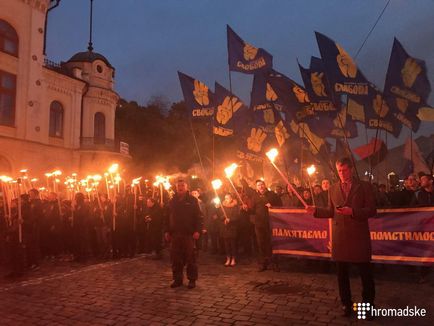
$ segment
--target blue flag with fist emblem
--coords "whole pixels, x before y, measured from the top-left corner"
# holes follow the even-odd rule
[[[272,56],[266,51],[264,49],[255,47],[244,41],[227,25],[228,60],[230,70],[250,74],[254,74],[270,70],[272,67]]]
[[[242,120],[246,118],[247,109],[243,102],[236,96],[228,90],[216,82],[215,85],[215,97],[216,111],[214,119],[214,125],[213,130],[214,134],[225,137],[230,136],[234,134],[234,127],[242,125]]]
[[[283,101],[278,96],[271,86],[267,81],[268,72],[263,74],[255,74],[254,76],[251,97],[251,101],[250,108],[253,113],[254,121],[259,125],[263,126],[268,133],[274,133],[276,124],[281,120],[281,116],[285,108]]]
[[[311,57],[310,67],[306,68],[298,64],[303,81],[306,90],[310,99],[310,103],[313,111],[317,114],[324,115],[336,116],[338,105],[332,101],[333,95],[328,82],[322,60],[319,58]]]
[[[431,90],[431,88],[427,73],[426,65],[424,61],[410,56],[405,50],[399,41],[395,37],[393,45],[387,73],[385,85],[384,94],[387,99],[396,118],[403,124],[415,132],[417,131],[420,125],[420,120],[417,116],[419,108],[426,106],[426,102]]]
[[[178,74],[184,98],[186,105],[190,112],[190,118],[211,118],[214,114],[214,95],[205,84],[200,81],[189,76],[183,73],[178,71]]]
[[[337,94],[350,94],[354,96],[368,96],[368,81],[359,69],[351,56],[346,52],[344,48],[334,41],[326,36],[318,32],[315,32],[318,45],[324,65],[326,74],[329,82],[331,91]]]

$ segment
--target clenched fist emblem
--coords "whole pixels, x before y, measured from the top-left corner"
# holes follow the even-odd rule
[[[276,126],[275,129],[275,133],[276,139],[280,147],[281,146],[282,146],[289,137],[289,134],[282,121],[279,121]]]
[[[384,118],[387,114],[389,112],[389,108],[385,100],[383,100],[382,96],[379,94],[378,93],[373,101],[373,107],[376,114],[382,118]]]
[[[209,90],[207,86],[201,82],[197,80],[194,80],[194,87],[193,94],[197,103],[203,106],[209,105],[209,101],[208,90]]]
[[[245,43],[244,50],[244,59],[247,60],[252,60],[256,57],[258,50],[258,48],[254,47],[251,45],[247,43]]]
[[[311,81],[312,87],[316,95],[320,97],[326,97],[327,95],[325,91],[325,87],[323,82],[322,79],[324,75],[324,73],[323,72],[319,73],[318,72],[314,72],[312,73],[311,74]]]
[[[273,101],[277,100],[277,95],[269,83],[266,83],[266,99],[269,101]]]
[[[354,61],[348,53],[338,44],[336,44],[337,50],[338,48],[339,53],[336,58],[337,63],[342,74],[346,77],[352,78],[356,77],[357,71],[357,67]]]
[[[216,119],[220,124],[225,125],[232,117],[235,112],[242,106],[242,102],[239,101],[236,97],[232,97],[226,96],[222,104],[218,106],[217,111]]]
[[[405,63],[404,66],[401,71],[401,74],[403,82],[406,87],[411,88],[413,85],[418,75],[421,73],[422,69],[414,59],[410,58],[408,58]]]
[[[251,130],[251,134],[247,139],[247,148],[252,151],[257,153],[261,151],[262,144],[266,138],[267,136],[265,132],[262,129],[258,128],[252,128]]]

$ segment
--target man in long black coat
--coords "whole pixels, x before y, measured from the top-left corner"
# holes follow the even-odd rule
[[[183,285],[183,269],[186,264],[187,277],[189,280],[188,288],[193,289],[196,285],[196,281],[198,277],[198,270],[196,262],[195,249],[195,241],[199,239],[202,228],[201,214],[197,199],[190,195],[187,189],[187,185],[184,180],[178,180],[176,187],[176,193],[169,203],[167,220],[165,224],[165,237],[166,241],[171,242],[171,257],[173,277],[172,289]]]
[[[349,276],[349,264],[357,265],[362,281],[362,292],[363,302],[373,305],[375,297],[375,286],[370,264],[371,256],[371,243],[368,219],[376,215],[375,199],[373,189],[369,183],[358,180],[353,177],[353,167],[350,158],[344,158],[336,162],[336,166],[340,181],[331,186],[329,192],[330,201],[327,207],[315,207],[311,206],[307,208],[307,212],[314,213],[314,217],[325,218],[332,218],[332,259],[336,261],[340,297],[343,305],[343,314],[347,316],[351,315],[353,302],[352,303]]]

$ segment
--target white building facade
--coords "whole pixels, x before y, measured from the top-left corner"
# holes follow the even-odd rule
[[[92,51],[81,52],[74,55],[67,61],[56,64],[47,60],[43,54],[46,12],[50,5],[50,0],[1,0],[0,5],[0,174],[16,174],[20,169],[27,168],[35,175],[56,169],[61,169],[67,172],[100,172],[114,162],[124,162],[130,159],[127,149],[127,145],[123,143],[123,153],[120,153],[120,142],[115,137],[115,111],[119,97],[114,90],[114,69],[105,57]]]

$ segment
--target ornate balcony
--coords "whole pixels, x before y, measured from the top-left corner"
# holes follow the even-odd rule
[[[106,151],[115,152],[127,155],[129,155],[129,147],[127,143],[121,142],[117,140],[109,139],[104,139],[92,137],[82,137],[80,142],[80,146],[81,150],[102,151]]]

